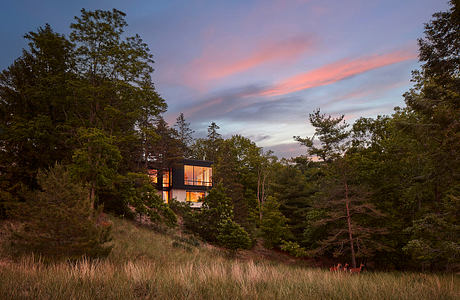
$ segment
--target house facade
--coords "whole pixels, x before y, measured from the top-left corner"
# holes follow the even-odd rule
[[[174,167],[164,170],[160,170],[152,168],[147,169],[149,176],[153,184],[155,184],[163,200],[168,203],[170,199],[175,198],[177,201],[190,203],[191,207],[200,208],[202,204],[201,199],[206,196],[208,192],[213,186],[212,177],[212,161],[185,159],[177,163],[176,163]]]

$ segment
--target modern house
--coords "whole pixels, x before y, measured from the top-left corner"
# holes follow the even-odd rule
[[[200,208],[202,204],[201,200],[213,186],[212,179],[212,161],[185,159],[177,163],[176,163],[174,167],[164,170],[160,170],[152,168],[148,168],[148,174],[152,181],[156,186],[163,199],[167,204],[170,199],[176,198],[177,201],[190,203],[191,207]]]

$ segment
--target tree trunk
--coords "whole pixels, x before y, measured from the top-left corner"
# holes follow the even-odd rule
[[[353,268],[356,268],[356,261],[354,247],[352,231],[351,223],[351,219],[349,207],[349,197],[348,192],[349,194],[348,185],[346,181],[345,182],[345,194],[346,206],[347,218],[348,228],[349,238],[351,249],[352,262]]]
[[[94,205],[95,203],[95,187],[92,185],[91,185],[89,193],[89,200],[91,204],[91,207],[94,211],[95,205]]]
[[[258,172],[258,176],[257,191],[257,197],[259,208],[259,218],[261,222],[262,220],[262,205],[260,197],[260,175],[261,172],[259,168]]]

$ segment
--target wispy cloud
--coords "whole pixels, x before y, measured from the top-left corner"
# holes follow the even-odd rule
[[[344,59],[307,72],[296,75],[286,79],[278,83],[261,93],[262,96],[276,96],[283,95],[306,89],[327,85],[368,71],[400,62],[417,58],[416,52],[411,50],[401,50],[379,55],[375,55],[353,59]]]
[[[220,91],[209,96],[205,99],[183,109],[184,114],[189,118],[219,116],[245,108],[257,106],[261,109],[267,109],[272,110],[282,104],[285,100],[289,99],[289,103],[293,98],[286,98],[287,94],[299,91],[327,85],[379,68],[416,58],[416,52],[408,50],[401,50],[385,54],[366,56],[353,59],[344,59],[286,79],[272,85],[256,85],[256,84]],[[331,100],[325,102],[324,105],[330,105],[335,102],[339,102],[347,99],[364,97],[376,92],[382,93],[401,84],[393,82],[389,84],[383,82],[366,88],[350,91],[343,95],[336,96]],[[299,98],[296,97],[295,101],[298,102]]]
[[[194,82],[198,81],[205,82],[220,79],[246,71],[257,67],[261,65],[276,62],[286,62],[293,61],[313,47],[313,43],[311,38],[303,37],[294,37],[285,40],[267,41],[255,47],[247,53],[241,54],[239,49],[244,47],[247,42],[239,41],[241,47],[237,45],[229,46],[223,49],[212,46],[204,50],[200,57],[192,61],[187,68],[186,80]]]

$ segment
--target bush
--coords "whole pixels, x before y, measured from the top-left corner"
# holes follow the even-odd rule
[[[37,178],[38,183],[42,190],[35,192],[29,192],[27,202],[16,209],[15,216],[25,221],[22,229],[16,230],[12,236],[12,250],[18,253],[31,252],[42,255],[46,258],[57,258],[76,259],[83,256],[92,257],[104,257],[110,253],[112,247],[105,244],[110,241],[111,223],[101,219],[101,209],[97,210],[92,207],[92,203],[88,197],[89,193],[88,189],[79,184],[72,181],[68,171],[64,166],[57,164],[47,172],[39,172]]]
[[[285,251],[291,255],[297,257],[304,257],[308,256],[308,254],[306,250],[304,248],[300,247],[298,243],[290,241],[282,241],[281,248],[281,250]]]
[[[233,251],[237,251],[239,249],[246,249],[250,248],[251,244],[251,240],[249,235],[244,229],[244,228],[229,218],[223,220],[219,225],[217,239],[219,244],[224,247]]]

